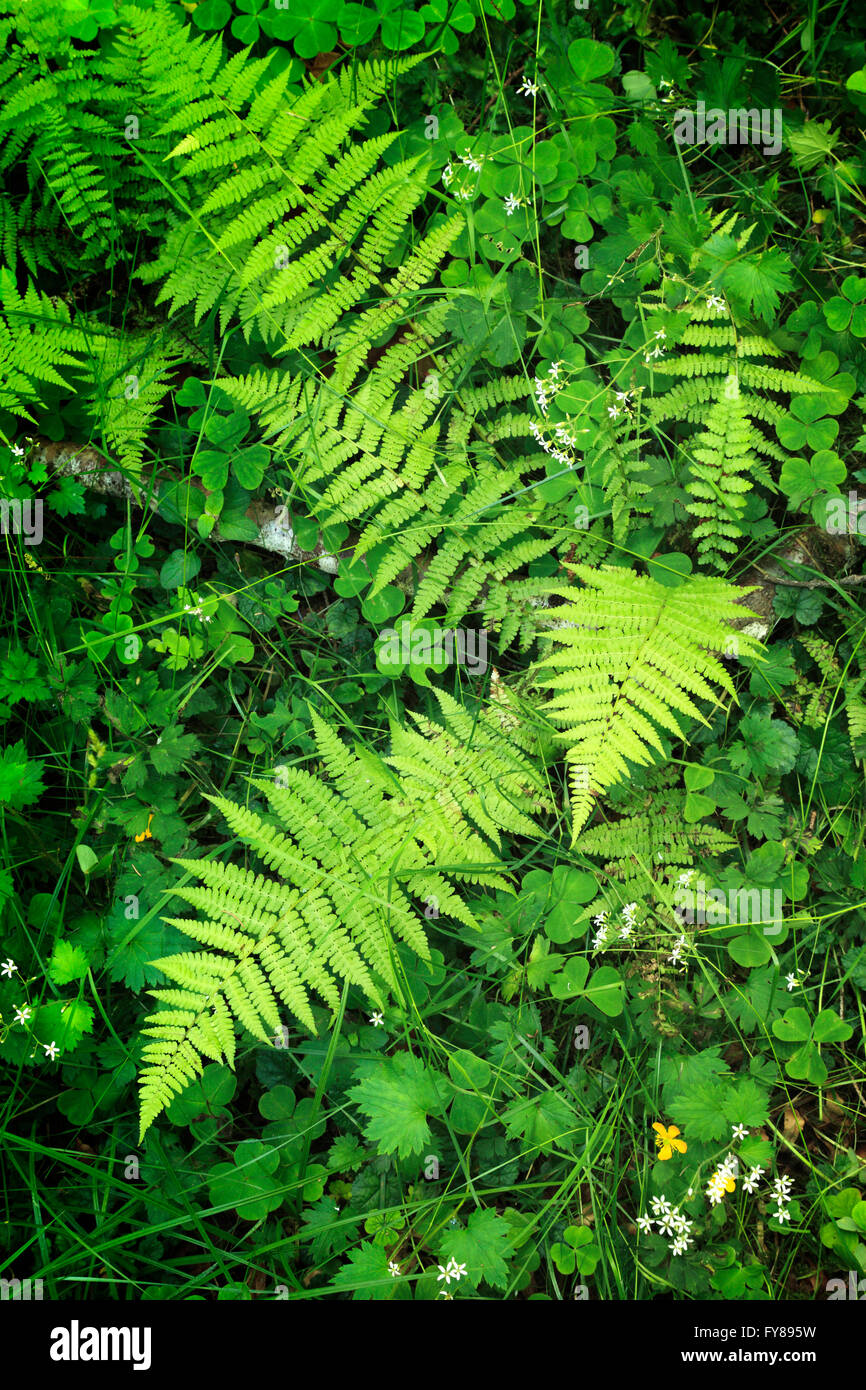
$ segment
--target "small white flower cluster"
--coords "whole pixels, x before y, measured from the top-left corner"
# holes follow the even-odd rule
[[[560,360],[551,364],[546,378],[534,377],[534,390],[538,407],[542,414],[546,417],[550,401],[566,383],[559,378],[563,364]]]
[[[31,1006],[26,1004],[20,1007],[13,1006],[16,1023],[24,1026],[31,1017],[33,1011]],[[12,958],[8,958],[0,967],[0,976],[11,978],[14,973],[19,972],[19,968]],[[41,1044],[49,1060],[54,1061],[59,1050],[56,1044],[53,1040],[50,1044]]]
[[[653,347],[649,351],[645,353],[645,364],[647,365],[654,359],[661,357],[664,353],[666,349],[663,345],[666,338],[666,333],[664,329],[658,329],[654,334],[655,341]]]
[[[458,1283],[462,1277],[467,1275],[467,1264],[459,1264],[452,1256],[446,1266],[438,1265],[439,1273],[437,1277],[437,1282],[445,1281],[446,1286],[450,1285],[452,1279]],[[437,1296],[453,1300],[453,1295],[442,1288]]]
[[[473,173],[479,174],[483,166],[483,161],[474,156],[467,150],[460,158],[460,162]],[[445,188],[450,188],[456,173],[454,166],[449,162],[442,171],[442,181]],[[474,196],[474,192],[469,189],[465,184],[455,189],[454,194],[456,198],[468,201]]]
[[[713,1206],[722,1201],[727,1191],[732,1190],[730,1184],[739,1174],[739,1161],[736,1155],[729,1153],[709,1180],[706,1195]]]
[[[674,944],[673,950],[668,957],[668,963],[679,966],[682,962],[682,953],[688,944],[684,935],[680,935]]]
[[[184,613],[189,613],[194,617],[205,623],[210,623],[213,618],[213,614],[207,615],[205,614],[201,603],[195,606],[188,603],[184,605]]]
[[[743,1189],[751,1195],[756,1191],[765,1172],[764,1168],[758,1165],[754,1165],[743,1179]]]
[[[504,208],[507,216],[509,217],[523,205],[524,200],[513,194],[508,194],[504,200]]]
[[[635,901],[625,905],[621,910],[621,922],[619,926],[614,923],[608,921],[608,910],[603,910],[592,919],[592,923],[597,929],[592,945],[593,950],[604,950],[613,945],[615,940],[624,941],[629,941],[636,925],[636,915],[639,907]]]
[[[609,405],[607,409],[609,418],[616,421],[623,412],[630,416],[630,410],[632,391],[622,392],[614,392],[615,404]]]
[[[669,964],[680,965],[683,951],[688,944],[684,935],[680,935],[675,943],[671,954],[668,958]],[[694,870],[690,869],[681,873],[676,880],[676,888],[687,889],[694,875]],[[681,922],[683,917],[675,910],[675,914]]]
[[[594,950],[604,949],[608,943],[606,939],[608,928],[608,912],[604,910],[591,919],[593,924],[597,929],[596,935],[593,941],[592,946]]]
[[[637,902],[632,902],[625,905],[622,910],[622,926],[620,930],[620,938],[624,939],[628,939],[635,925],[635,919],[637,911]]]
[[[24,458],[27,450],[33,446],[36,439],[32,436],[24,436],[24,445],[16,444],[11,444],[11,453],[15,459],[20,460]]]
[[[771,1213],[774,1218],[783,1223],[790,1220],[789,1204],[792,1196],[792,1179],[786,1176],[774,1178],[772,1185],[771,1199],[777,1203],[777,1210]]]
[[[668,1247],[676,1257],[684,1253],[694,1243],[691,1234],[693,1223],[682,1214],[679,1207],[668,1202],[663,1195],[652,1198],[650,1204],[653,1216],[645,1214],[637,1218],[637,1225],[640,1230],[648,1233],[652,1231],[653,1222],[657,1223],[659,1235],[672,1236],[674,1241]]]
[[[796,988],[801,988],[808,977],[808,972],[802,968],[798,968],[796,974],[792,972],[786,975],[786,987],[789,993]],[[802,979],[797,977],[802,975]]]
[[[564,425],[560,425],[555,428],[554,435],[555,443],[546,439],[543,432],[535,421],[530,421],[528,428],[537,444],[557,462],[564,467],[573,467],[576,461],[574,454],[569,451],[575,446],[575,440]]]
[[[710,295],[706,301],[706,307],[717,313],[725,311],[725,301],[721,296],[715,295]]]
[[[519,95],[535,96],[539,90],[538,86],[528,78],[524,76],[521,85],[517,90]]]
[[[528,428],[537,444],[557,462],[564,467],[575,467],[576,460],[573,451],[576,446],[576,439],[565,422],[552,427],[553,440],[548,439],[540,426],[534,421],[530,421]],[[566,384],[565,380],[561,379],[562,361],[555,361],[551,365],[545,378],[536,376],[534,380],[534,391],[537,405],[543,416],[547,416],[549,406],[551,401]]]

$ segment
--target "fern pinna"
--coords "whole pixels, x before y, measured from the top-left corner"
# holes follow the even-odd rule
[[[499,858],[502,831],[537,837],[534,813],[548,805],[540,779],[518,735],[507,734],[495,714],[486,709],[477,719],[442,692],[442,725],[416,715],[416,728],[398,728],[388,757],[348,748],[325,721],[311,715],[325,776],[281,767],[278,782],[251,780],[270,808],[265,815],[221,797],[210,797],[238,838],[275,877],[233,864],[196,859],[175,861],[202,881],[200,886],[180,885],[173,891],[201,913],[199,918],[166,919],[197,943],[198,949],[155,961],[171,984],[151,991],[160,1007],[147,1018],[140,1096],[142,1134],[173,1097],[201,1072],[204,1058],[234,1064],[237,1023],[259,1040],[268,1042],[280,1026],[282,1008],[315,1033],[312,994],[336,1011],[342,986],[354,985],[380,1008],[389,992],[401,997],[396,941],[429,961],[429,947],[412,898],[472,926],[473,915],[451,884],[454,880],[512,891]]]
[[[750,613],[736,602],[751,592],[707,576],[692,576],[673,588],[624,568],[575,566],[580,587],[549,582],[538,589],[564,601],[548,611],[549,627],[543,638],[545,650],[535,669],[538,686],[554,695],[542,706],[565,731],[556,736],[568,745],[566,760],[571,768],[570,779],[573,841],[593,813],[597,795],[629,776],[629,762],[648,766],[665,753],[661,731],[683,738],[682,719],[705,722],[696,700],[719,704],[714,685],[736,699],[733,683],[718,656],[727,647],[732,625]],[[738,632],[739,656],[760,656],[760,644],[745,632]]]

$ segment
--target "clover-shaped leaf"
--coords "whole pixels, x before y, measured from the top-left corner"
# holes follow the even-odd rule
[[[798,1006],[787,1010],[782,1018],[774,1021],[773,1032],[781,1041],[801,1044],[785,1063],[786,1072],[795,1080],[805,1080],[821,1087],[830,1073],[820,1054],[820,1045],[824,1043],[846,1041],[852,1034],[852,1027],[830,1010],[823,1010],[813,1023],[805,1009]]]
[[[792,402],[790,416],[783,417],[777,424],[777,433],[780,441],[786,449],[797,450],[807,447],[812,450],[829,449],[835,441],[839,431],[838,421],[826,417],[824,403],[819,396],[801,395]]]
[[[296,1107],[296,1098],[293,1089],[284,1083],[271,1088],[260,1097],[258,1108],[263,1117],[272,1122],[277,1123],[290,1120],[294,1114]]]
[[[337,29],[331,21],[334,13],[334,7],[330,0],[292,0],[291,10],[276,9],[272,14],[270,6],[260,21],[263,30],[268,36],[282,41],[291,40],[298,57],[311,59],[320,53],[329,53],[334,49],[337,38]]]
[[[745,968],[751,969],[764,964],[772,958],[772,951],[768,942],[756,930],[736,937],[728,943],[727,950],[732,959]]]
[[[214,1206],[231,1205],[244,1220],[255,1221],[263,1219],[282,1204],[285,1193],[274,1177],[280,1161],[279,1152],[258,1140],[250,1139],[240,1143],[235,1151],[233,1163],[217,1164],[210,1172],[208,1184],[210,1199]]]
[[[198,28],[208,32],[224,28],[232,18],[232,10],[228,0],[204,0],[204,2],[194,6],[192,13],[192,22]]]
[[[804,1008],[798,1006],[787,1009],[783,1017],[775,1021],[773,1025],[774,1034],[783,1041],[788,1042],[805,1041],[812,1037],[812,1025],[808,1013]]]
[[[337,16],[341,40],[349,46],[356,47],[370,42],[380,23],[378,14],[365,5],[354,3],[354,0],[346,0]]]
[[[584,38],[576,40],[569,45],[568,58],[572,68],[580,81],[588,83],[609,73],[613,68],[615,61],[615,53],[611,47],[591,39]]]
[[[589,976],[589,964],[585,956],[574,956],[567,963],[551,980],[550,989],[554,998],[565,1000],[581,998],[592,1004],[608,1017],[618,1016],[623,1010],[623,981],[618,971],[610,966],[602,966]]]
[[[334,588],[339,597],[348,598],[357,596],[370,587],[372,577],[371,571],[361,557],[355,555],[341,562],[339,572],[334,582]]]
[[[853,1030],[851,1026],[831,1010],[823,1010],[816,1018],[812,1036],[817,1043],[821,1044],[848,1040],[852,1035]]]
[[[831,297],[824,305],[824,314],[828,327],[833,331],[840,332],[849,329],[856,337],[866,337],[866,297],[866,279],[855,275],[850,275],[842,282],[841,295]]]
[[[581,932],[584,918],[579,908],[594,899],[598,890],[597,881],[594,875],[583,870],[559,864],[553,871],[550,881],[549,909],[544,924],[544,931],[548,938],[558,944],[566,944]]]
[[[820,492],[837,492],[837,486],[846,476],[845,465],[836,453],[829,449],[820,449],[808,462],[802,457],[791,458],[783,465],[780,475],[780,484],[792,507],[797,508]]]
[[[421,14],[408,9],[402,4],[382,16],[381,29],[381,38],[383,46],[394,51],[402,51],[424,40],[425,24]]]
[[[471,32],[474,28],[476,20],[472,5],[466,0],[457,0],[456,4],[451,0],[430,0],[419,11],[420,16],[430,24],[440,24],[444,26],[438,37],[434,34],[430,36],[447,55],[458,52],[460,41],[459,35]]]
[[[253,444],[247,446],[232,456],[231,465],[233,475],[244,489],[251,491],[258,487],[261,482],[270,457],[267,447],[261,444]]]
[[[376,593],[369,595],[362,601],[361,608],[362,614],[367,621],[376,626],[399,614],[405,605],[405,595],[397,585],[388,584]]]
[[[454,1087],[454,1097],[450,1109],[451,1125],[460,1133],[471,1133],[483,1125],[491,1110],[491,1102],[484,1093],[490,1084],[491,1069],[488,1063],[471,1052],[461,1049],[452,1054],[448,1062],[448,1068]]]
[[[222,1109],[234,1096],[237,1086],[236,1076],[228,1067],[218,1063],[206,1065],[201,1076],[170,1102],[166,1112],[168,1118],[173,1124],[189,1125],[202,1115],[212,1115]]]
[[[581,1275],[592,1275],[601,1256],[600,1248],[593,1242],[591,1231],[586,1227],[569,1226],[564,1230],[562,1242],[556,1242],[551,1247],[551,1254],[558,1271],[564,1275],[572,1274],[577,1267]]]
[[[582,993],[589,975],[589,963],[585,956],[573,956],[551,982],[551,992],[554,998],[561,999],[571,999]]]
[[[257,17],[265,4],[265,0],[235,0],[236,8],[243,12],[232,20],[231,33],[233,37],[246,46],[251,45],[259,38],[260,24]]]
[[[384,629],[380,632],[375,644],[376,667],[384,675],[397,676],[406,671],[412,680],[419,684],[428,685],[427,669],[440,674],[448,668],[450,657],[456,650],[455,632],[442,629],[434,619],[423,618],[416,621],[404,618],[397,627]]]
[[[827,349],[810,356],[804,355],[802,366],[802,374],[818,384],[821,389],[813,398],[822,402],[825,414],[840,415],[847,409],[850,399],[857,387],[856,379],[851,373],[838,371],[839,360],[836,354]]]
[[[584,992],[586,999],[608,1017],[615,1017],[622,1013],[624,983],[618,971],[610,966],[603,966],[594,972],[588,986]]]

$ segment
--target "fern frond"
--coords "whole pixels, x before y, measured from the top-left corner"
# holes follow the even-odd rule
[[[682,720],[705,720],[696,701],[719,702],[714,686],[736,699],[730,677],[715,654],[723,649],[730,625],[746,611],[735,601],[750,591],[699,575],[672,589],[626,569],[575,567],[582,588],[549,583],[543,590],[565,601],[547,613],[555,621],[544,636],[545,652],[535,667],[537,685],[555,694],[543,707],[565,731],[557,737],[568,745],[566,760],[572,769],[570,781],[574,839],[591,816],[598,794],[628,777],[629,762],[648,767],[663,750],[662,731],[683,738]],[[738,636],[750,653],[759,654],[759,644],[742,632]]]
[[[145,1021],[144,1068],[140,1078],[142,1135],[169,1101],[201,1070],[203,1056],[233,1065],[236,1023],[266,1043],[280,1025],[280,1006],[315,1033],[314,994],[335,1012],[341,985],[354,985],[381,1008],[386,991],[400,996],[394,944],[400,940],[425,961],[430,955],[425,933],[411,900],[436,900],[437,910],[473,927],[475,919],[453,888],[453,880],[510,889],[498,855],[502,830],[537,836],[533,813],[547,804],[539,777],[518,741],[509,738],[491,711],[483,711],[474,725],[454,700],[441,694],[442,726],[416,715],[416,729],[397,730],[389,758],[349,750],[331,727],[313,712],[313,725],[327,780],[297,768],[283,769],[280,784],[253,778],[251,786],[266,799],[266,814],[215,795],[211,799],[231,829],[272,875],[209,860],[187,859],[175,861],[201,881],[173,890],[200,914],[196,919],[168,918],[200,948],[158,961],[171,986],[150,991],[159,1006]]]

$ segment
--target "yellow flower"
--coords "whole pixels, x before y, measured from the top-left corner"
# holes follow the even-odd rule
[[[25,550],[23,554],[23,559],[28,567],[47,579],[51,578],[42,567],[38,565],[29,553]]]
[[[659,1150],[658,1158],[663,1161],[671,1158],[675,1149],[679,1153],[686,1153],[687,1147],[685,1142],[677,1137],[680,1133],[679,1127],[674,1126],[666,1127],[658,1122],[654,1122],[652,1127],[656,1132],[655,1142]]]
[[[142,833],[135,835],[135,842],[140,843],[148,838],[152,838],[152,833],[150,829],[150,826],[153,819],[153,811],[149,815],[147,826]]]

